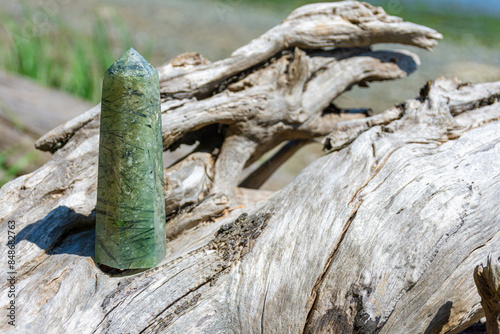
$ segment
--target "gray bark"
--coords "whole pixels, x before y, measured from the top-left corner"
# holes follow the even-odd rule
[[[481,265],[477,266],[474,272],[474,279],[478,292],[481,297],[481,304],[485,313],[487,330],[488,334],[500,334],[500,322],[499,318],[500,312],[500,258],[493,259],[491,253],[488,257],[486,266]]]
[[[18,330],[37,333],[302,333],[457,333],[484,316],[473,278],[474,267],[499,246],[500,150],[500,83],[468,84],[441,78],[425,86],[418,97],[375,116],[337,110],[331,102],[353,85],[405,77],[417,68],[418,59],[414,54],[370,50],[369,45],[381,42],[395,42],[430,49],[441,35],[431,29],[399,20],[368,4],[348,1],[303,6],[292,13],[284,22],[221,61],[211,63],[196,54],[181,55],[159,69],[161,75],[164,149],[173,150],[180,145],[199,142],[193,152],[165,170],[168,254],[158,267],[143,271],[104,271],[93,263],[99,111],[99,106],[47,133],[35,145],[54,154],[50,161],[33,173],[18,178],[0,189],[0,231],[7,236],[8,221],[15,221]],[[273,194],[257,188],[299,145],[323,136],[326,154],[304,169],[291,184]],[[288,142],[270,162],[242,181],[243,169],[283,142]],[[7,307],[9,284],[0,286],[0,307]],[[1,322],[2,333],[13,329],[5,322]],[[7,258],[7,246],[1,249],[2,260]]]

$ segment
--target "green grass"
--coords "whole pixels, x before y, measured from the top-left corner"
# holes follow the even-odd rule
[[[33,150],[26,153],[20,157],[16,159],[13,163],[8,163],[6,158],[10,152],[0,152],[0,187],[17,176],[22,173],[22,171],[37,160],[39,159],[38,152]]]
[[[41,85],[57,88],[95,103],[101,99],[102,79],[105,71],[122,53],[132,46],[148,59],[152,53],[152,42],[140,43],[146,47],[137,46],[123,21],[115,17],[105,19],[96,14],[90,28],[85,31],[79,31],[59,16],[46,11],[42,8],[32,8],[23,4],[23,13],[21,17],[13,17],[4,12],[0,11],[0,69],[32,78]],[[30,171],[41,163],[39,153],[31,148],[17,145],[0,152],[0,187],[15,177]],[[25,127],[11,120],[14,127],[23,132]]]
[[[123,22],[115,17],[110,20],[106,20],[97,15],[89,32],[78,31],[58,16],[40,9],[34,9],[23,5],[23,15],[20,19],[13,18],[0,11],[0,42],[2,46],[0,50],[0,67],[8,71],[33,78],[42,85],[58,88],[93,102],[100,100],[103,73],[120,55],[134,44],[131,35]],[[147,43],[146,47],[142,50],[134,45],[147,59],[152,53],[151,43]],[[43,25],[37,24],[36,18],[44,18]]]

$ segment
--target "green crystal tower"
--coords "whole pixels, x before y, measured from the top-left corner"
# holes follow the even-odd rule
[[[164,197],[162,147],[159,79],[158,72],[136,50],[132,48],[125,53],[106,71],[103,82],[101,113],[96,217],[96,231],[95,262],[115,268],[126,269],[153,268],[164,258],[166,251],[166,238]]]

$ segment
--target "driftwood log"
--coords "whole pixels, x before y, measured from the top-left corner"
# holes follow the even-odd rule
[[[160,68],[164,150],[174,150],[182,144],[197,144],[192,152],[165,170],[168,245],[166,258],[155,268],[143,271],[112,271],[97,267],[93,260],[99,113],[99,106],[47,133],[35,143],[39,149],[54,153],[50,161],[33,173],[17,178],[0,189],[0,229],[3,235],[15,232],[15,247],[1,247],[1,257],[7,262],[9,249],[15,248],[15,283],[16,329],[2,320],[0,332],[53,333],[457,333],[485,315],[473,279],[474,268],[500,245],[500,102],[500,83],[470,84],[442,78],[428,83],[417,97],[375,116],[336,108],[332,101],[352,86],[404,77],[416,69],[419,59],[409,52],[373,51],[369,45],[385,42],[402,43],[430,50],[441,36],[436,31],[389,16],[380,8],[355,1],[307,5],[296,10],[278,26],[233,53],[229,58],[212,63],[195,53],[181,55]],[[301,146],[322,137],[327,154],[307,166],[291,184],[274,193],[258,190],[264,181]],[[242,169],[260,161],[264,154],[284,143],[277,153],[244,179]],[[11,282],[2,281],[0,307],[5,310],[9,306]]]

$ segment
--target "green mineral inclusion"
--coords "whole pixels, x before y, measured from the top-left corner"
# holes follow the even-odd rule
[[[166,251],[166,239],[163,172],[159,78],[158,72],[132,47],[120,57],[105,73],[103,83],[101,112],[96,217],[95,261],[113,268],[126,269],[153,268],[164,258]]]

